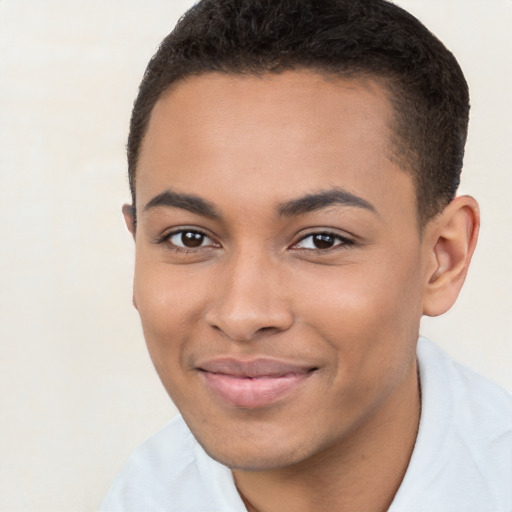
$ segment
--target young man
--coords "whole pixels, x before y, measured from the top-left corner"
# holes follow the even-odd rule
[[[125,220],[136,242],[134,304],[139,311],[148,348],[158,374],[181,414],[135,452],[104,500],[102,511],[294,511],[510,512],[512,508],[512,400],[508,393],[453,362],[430,341],[418,338],[421,315],[440,315],[452,306],[462,286],[477,239],[479,218],[477,202],[469,196],[456,197],[467,129],[469,105],[466,82],[454,57],[415,18],[385,0],[203,0],[187,13],[150,61],[134,107],[128,149],[132,204],[124,207]]]

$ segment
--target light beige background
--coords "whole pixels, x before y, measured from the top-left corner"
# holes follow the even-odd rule
[[[0,239],[1,243],[0,306],[1,315],[0,376],[0,511],[93,511],[130,451],[176,412],[160,385],[147,356],[136,313],[131,306],[132,244],[121,219],[120,207],[128,198],[124,149],[131,106],[145,63],[191,0],[0,0]],[[512,0],[403,0],[399,2],[423,20],[457,55],[470,83],[473,108],[462,191],[475,195],[481,203],[483,219],[481,240],[467,284],[456,307],[443,318],[425,321],[423,331],[463,362],[512,389],[512,152]]]

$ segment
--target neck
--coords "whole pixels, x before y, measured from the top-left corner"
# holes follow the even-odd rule
[[[420,394],[416,364],[402,389],[392,395],[386,403],[358,429],[336,444],[293,466],[263,471],[232,470],[240,494],[249,512],[308,512],[312,510],[320,512],[352,512],[359,509],[368,512],[384,512],[388,509],[404,477],[415,444],[420,416]]]

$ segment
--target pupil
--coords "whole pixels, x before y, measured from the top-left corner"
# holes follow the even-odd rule
[[[204,238],[204,235],[200,234],[201,233],[190,232],[186,232],[182,234],[182,242],[184,246],[191,248],[193,248],[201,246]]]
[[[319,234],[314,236],[314,245],[319,249],[327,249],[332,247],[334,243],[334,237],[330,235],[326,234]]]

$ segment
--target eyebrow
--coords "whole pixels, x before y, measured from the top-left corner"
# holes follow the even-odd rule
[[[349,192],[342,188],[335,188],[323,191],[304,196],[300,198],[288,201],[281,204],[278,209],[279,216],[296,216],[320,210],[327,207],[338,204],[340,205],[360,208],[368,210],[377,214],[375,207],[366,200]]]
[[[163,206],[183,209],[195,214],[215,219],[221,217],[216,207],[210,202],[198,196],[188,194],[184,194],[168,190],[167,190],[151,199],[144,207],[144,212],[154,208]]]
[[[356,207],[368,210],[377,214],[375,207],[370,203],[364,199],[341,188],[335,188],[306,195],[302,197],[281,203],[278,208],[278,215],[287,217],[303,215],[315,211],[337,204],[345,206]],[[157,207],[168,207],[184,209],[192,213],[214,219],[220,218],[220,214],[214,204],[198,196],[190,194],[185,194],[167,190],[151,199],[145,206],[143,210],[145,212]]]

